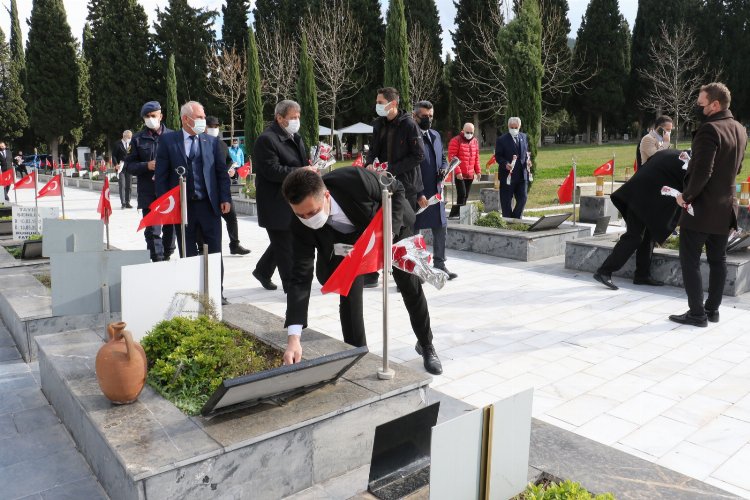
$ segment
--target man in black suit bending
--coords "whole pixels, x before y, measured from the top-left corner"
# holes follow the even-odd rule
[[[353,245],[365,230],[381,207],[382,189],[378,175],[370,171],[354,167],[343,167],[323,176],[308,169],[297,169],[287,176],[282,186],[282,193],[294,212],[290,228],[293,236],[293,266],[287,298],[286,326],[288,330],[288,344],[283,361],[288,364],[300,362],[302,351],[300,340],[302,330],[306,325],[316,249],[318,254],[316,272],[319,283],[325,283],[344,258],[335,252],[334,244],[339,243]],[[415,349],[423,356],[425,369],[432,374],[442,374],[442,367],[433,345],[428,306],[420,281],[416,276],[394,268],[393,276],[402,296],[418,341]],[[366,346],[362,300],[363,276],[357,276],[348,295],[340,297],[340,317],[345,343],[356,346]],[[396,241],[411,236],[415,218],[413,210],[404,193],[404,187],[399,181],[393,181],[392,228]]]

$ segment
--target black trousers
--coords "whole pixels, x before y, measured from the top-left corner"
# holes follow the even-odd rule
[[[460,206],[464,206],[466,204],[473,181],[473,177],[468,179],[455,179],[454,185],[456,189],[457,201],[451,208],[449,215],[449,217],[455,217],[460,215]]]
[[[192,257],[198,255],[198,242],[197,234],[199,230],[203,242],[208,246],[208,253],[221,253],[221,247],[222,236],[221,227],[221,218],[215,214],[209,200],[192,200],[187,203],[187,217],[188,223],[185,229],[186,257]],[[181,225],[174,225],[177,236],[177,241],[182,255],[182,248]]]
[[[223,219],[224,219],[229,237],[229,245],[231,249],[239,245],[238,224],[237,215],[233,204],[231,204],[230,212],[221,215]]]
[[[629,210],[626,220],[626,232],[622,235],[610,254],[598,270],[599,273],[610,275],[623,267],[634,252],[636,253],[636,259],[635,278],[648,278],[650,275],[650,269],[654,246],[651,236],[643,221]]]
[[[501,181],[499,193],[502,212],[503,217],[515,218],[519,219],[522,217],[524,208],[527,201],[527,181],[513,182],[509,185]],[[512,203],[515,197],[515,207]]]
[[[130,204],[131,195],[132,187],[132,175],[124,171],[124,170],[118,175],[119,194],[122,207]]]
[[[724,286],[727,273],[726,258],[726,252],[728,240],[728,234],[710,234],[681,228],[680,235],[680,260],[684,285],[687,295],[691,316],[705,317],[705,310],[717,311],[721,304]],[[708,296],[704,308],[703,297],[703,282],[700,270],[700,258],[704,244],[706,248],[706,255],[709,266],[709,273]]]
[[[149,226],[144,229],[144,237],[152,260],[159,260],[171,256],[175,249],[175,235],[176,233],[174,225],[165,225],[163,226]],[[151,211],[148,207],[141,210],[144,217]]]
[[[397,285],[410,318],[412,328],[419,342],[423,346],[431,345],[433,339],[430,322],[430,317],[426,298],[420,280],[416,276],[397,269],[393,269],[393,278]],[[345,343],[358,347],[367,345],[363,315],[363,292],[364,274],[356,278],[347,297],[341,296],[339,308],[343,336]]]
[[[266,229],[270,243],[256,265],[255,271],[263,278],[271,279],[277,267],[281,278],[284,291],[286,291],[292,274],[292,265],[293,261],[292,248],[292,234],[290,230],[282,230]]]

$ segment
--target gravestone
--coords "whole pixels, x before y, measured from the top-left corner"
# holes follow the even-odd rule
[[[459,223],[467,225],[473,225],[476,221],[478,217],[478,213],[476,205],[472,203],[468,203],[465,205],[460,207],[459,218]]]
[[[53,254],[71,252],[100,252],[104,250],[104,226],[102,220],[94,219],[68,220],[55,219],[48,221],[45,227],[43,242],[43,256],[50,258]]]
[[[17,205],[13,205],[12,211],[13,227],[13,240],[27,240],[33,235],[42,234],[43,228],[45,224],[45,219],[52,220],[59,218],[59,208],[55,207],[38,207],[38,219],[37,216],[37,207],[28,207]]]

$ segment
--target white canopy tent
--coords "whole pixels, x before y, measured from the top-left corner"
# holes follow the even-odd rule
[[[320,125],[319,126],[319,137],[330,137],[332,132],[330,128]],[[333,132],[339,139],[341,142],[342,134],[341,130],[333,130]]]
[[[338,130],[337,134],[373,134],[373,127],[361,122],[359,122],[354,124]]]

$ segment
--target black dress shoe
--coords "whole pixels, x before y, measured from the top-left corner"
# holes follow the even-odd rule
[[[417,353],[423,357],[424,365],[427,372],[435,375],[439,375],[443,372],[441,363],[437,355],[433,343],[423,348],[418,341],[415,348]]]
[[[707,318],[707,321],[714,323],[718,323],[720,319],[720,315],[718,310],[711,310],[707,309],[705,310]]]
[[[642,278],[638,277],[634,278],[633,282],[635,285],[664,286],[664,281],[657,280],[649,276],[650,277]]]
[[[452,280],[458,277],[459,276],[455,273],[450,272],[446,267],[435,266],[435,268],[440,270],[447,274],[448,276],[448,280]]]
[[[261,284],[264,289],[269,290],[275,290],[278,288],[277,285],[272,282],[270,278],[265,278],[261,276],[255,269],[252,274]]]
[[[707,327],[707,317],[702,317],[704,318],[693,316],[689,311],[685,313],[680,315],[670,315],[668,319],[676,323],[699,327]]]
[[[611,279],[611,275],[606,275],[598,272],[594,272],[593,278],[607,287],[613,290],[618,290],[619,288],[613,283]]]
[[[221,301],[222,305],[229,305],[229,301],[223,296],[222,295]]]
[[[365,275],[363,287],[366,288],[374,288],[378,286],[379,282],[379,274],[377,273],[373,273],[372,275],[368,274],[369,275]]]
[[[230,254],[235,255],[246,255],[250,253],[251,252],[250,250],[245,248],[239,244],[231,246],[230,247]]]

